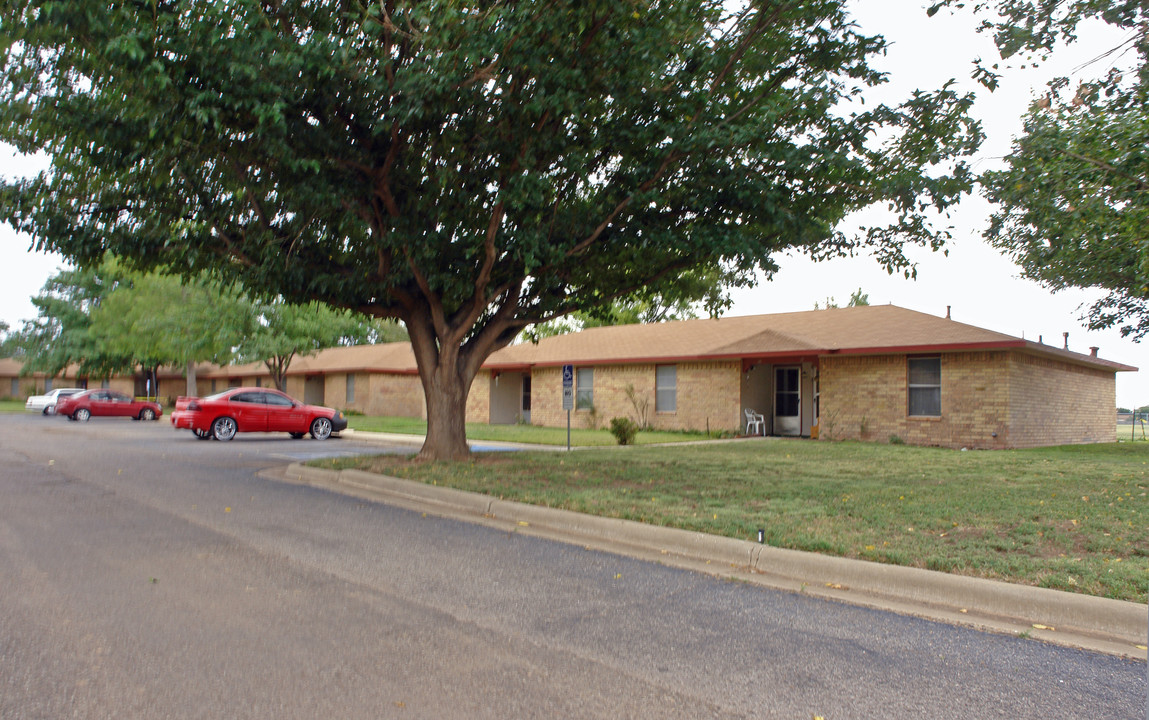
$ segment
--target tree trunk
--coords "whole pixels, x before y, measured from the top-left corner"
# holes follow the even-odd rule
[[[464,460],[471,454],[466,439],[466,407],[471,381],[464,381],[452,367],[441,366],[428,381],[424,380],[427,410],[427,436],[419,454],[419,459],[432,460]]]
[[[186,365],[186,376],[187,380],[186,385],[186,394],[190,397],[194,397],[198,396],[196,370],[195,363],[189,360]]]
[[[410,311],[401,317],[407,328],[425,394],[427,413],[427,436],[417,458],[424,460],[458,461],[467,459],[471,453],[466,441],[466,411],[469,392],[483,362],[495,351],[511,343],[520,327],[513,322],[517,287],[508,292],[511,301],[506,302],[487,319],[480,321],[481,310],[488,305],[476,304],[469,315],[460,311],[449,318],[435,302],[412,299],[409,303]]]

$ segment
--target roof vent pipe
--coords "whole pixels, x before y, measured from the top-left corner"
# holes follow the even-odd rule
[[[947,304],[947,308],[946,319],[952,319],[951,316],[951,306]]]
[[[1090,349],[1090,353],[1091,357],[1097,357],[1098,355],[1099,347],[1095,346],[1091,346]]]
[[[1063,332],[1064,344],[1064,349],[1068,351],[1068,337],[1069,333],[1067,332]]]

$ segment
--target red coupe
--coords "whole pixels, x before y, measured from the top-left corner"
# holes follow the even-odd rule
[[[205,398],[191,397],[180,397],[171,416],[172,425],[178,429],[190,429],[200,439],[230,440],[239,432],[285,432],[298,439],[309,433],[314,439],[325,440],[333,433],[345,430],[349,422],[340,411],[331,408],[301,404],[280,391],[266,388],[245,387],[231,389]]]
[[[74,421],[85,421],[94,416],[111,416],[128,417],[140,420],[156,420],[162,413],[162,407],[156,402],[144,400],[138,400],[117,391],[105,389],[92,389],[57,399],[55,414],[65,416]]]

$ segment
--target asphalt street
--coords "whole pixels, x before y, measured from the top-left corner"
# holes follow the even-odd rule
[[[818,600],[454,520],[448,520],[268,478],[259,471],[299,460],[387,450],[342,438],[321,442],[268,435],[241,436],[229,443],[200,440],[167,424],[97,419],[83,425],[53,417],[0,414],[0,718],[727,718],[1146,718],[1146,664]]]

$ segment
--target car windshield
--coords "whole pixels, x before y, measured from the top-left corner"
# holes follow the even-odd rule
[[[213,401],[222,399],[230,390],[229,390],[214,394],[210,396],[203,398],[204,400]]]

